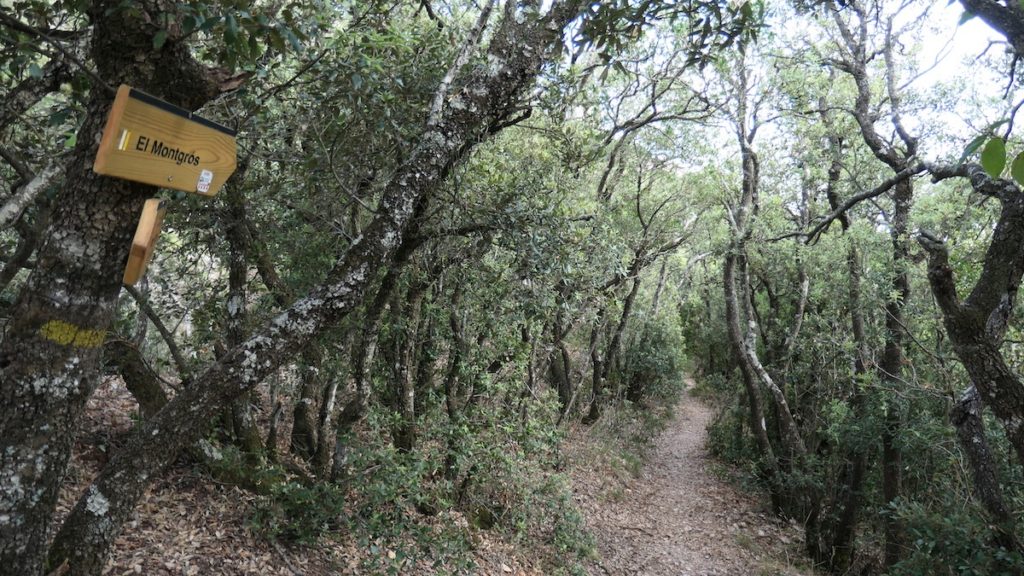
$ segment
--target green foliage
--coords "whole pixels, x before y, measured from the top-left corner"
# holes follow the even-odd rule
[[[252,524],[269,538],[295,543],[312,544],[325,534],[337,530],[346,523],[346,490],[331,484],[317,483],[308,485],[293,481],[276,483],[267,495],[258,502],[251,519]]]
[[[996,137],[990,139],[982,150],[980,159],[982,166],[989,175],[994,178],[998,178],[1002,173],[1006,164],[1006,149],[1004,139]]]
[[[618,380],[625,385],[628,398],[634,402],[649,400],[658,404],[668,403],[678,397],[682,389],[683,379],[681,358],[685,352],[682,339],[678,329],[667,316],[643,320],[642,325],[632,331],[623,348],[618,373]]]
[[[894,568],[891,574],[902,576],[925,574],[959,576],[1010,576],[1024,573],[1024,555],[1018,550],[1008,550],[994,543],[997,532],[983,521],[984,513],[975,506],[964,507],[958,502],[952,501],[947,492],[942,512],[936,512],[921,503],[903,502],[897,507],[896,515],[908,528],[910,539],[910,549],[907,557]]]

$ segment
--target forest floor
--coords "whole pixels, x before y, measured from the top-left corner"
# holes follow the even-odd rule
[[[759,504],[763,499],[738,489],[724,477],[730,471],[707,454],[705,443],[713,409],[689,392],[684,395],[664,430],[650,444],[622,442],[622,438],[643,429],[632,416],[604,418],[592,427],[577,426],[571,433],[564,452],[576,502],[596,540],[598,556],[585,567],[592,576],[812,575],[813,571],[801,567],[800,530],[778,520]],[[252,529],[252,514],[260,497],[236,487],[216,482],[187,462],[179,461],[155,482],[133,514],[102,574],[106,576],[152,575],[157,576],[317,576],[379,573],[359,568],[368,551],[350,537],[326,538],[314,545],[284,547],[267,540]],[[58,508],[58,516],[62,518],[133,424],[134,402],[119,380],[107,379],[91,400]],[[488,531],[478,531],[473,538],[476,573],[489,576],[539,576],[545,573],[536,550],[528,551]],[[429,559],[403,566],[399,574],[431,574]],[[466,523],[455,513],[422,519],[424,523]],[[650,446],[645,454],[639,446]]]
[[[714,410],[688,390],[676,406],[674,415],[643,459],[626,458],[625,467],[592,465],[602,459],[583,454],[573,454],[573,483],[577,502],[596,540],[600,558],[589,567],[590,574],[624,576],[730,576],[813,575],[801,551],[801,535],[798,527],[781,521],[765,508],[762,497],[742,491],[723,477],[729,471],[706,450],[707,428]]]

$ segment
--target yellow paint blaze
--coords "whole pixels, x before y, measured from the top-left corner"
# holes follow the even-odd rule
[[[105,338],[105,331],[80,327],[70,323],[58,320],[51,320],[44,324],[39,331],[40,337],[65,346],[72,346],[80,348],[94,348],[102,345]]]

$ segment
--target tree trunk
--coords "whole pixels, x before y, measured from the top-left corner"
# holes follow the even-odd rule
[[[332,452],[329,441],[332,419],[334,414],[340,377],[336,374],[332,374],[327,384],[324,388],[317,423],[317,441],[313,459],[313,467],[319,478],[327,478],[330,469]]]
[[[603,376],[604,372],[604,366],[599,344],[602,331],[604,327],[604,317],[606,309],[603,305],[598,311],[591,333],[589,349],[592,366],[592,400],[588,412],[583,421],[584,423],[589,424],[596,422],[601,416],[604,386]]]
[[[909,271],[909,245],[908,226],[913,190],[911,180],[905,180],[896,185],[893,196],[895,206],[890,222],[890,232],[893,254],[890,296],[885,301],[885,339],[883,353],[879,368],[881,378],[892,390],[902,386],[904,355],[903,351],[904,307],[910,296]],[[901,426],[901,411],[896,403],[891,403],[884,416],[882,436],[882,449],[883,499],[887,506],[892,506],[902,492],[902,453],[897,439]],[[885,566],[891,568],[901,559],[903,542],[902,528],[894,514],[887,514],[884,520],[885,544],[884,548]]]
[[[868,451],[864,446],[856,445],[847,451],[835,493],[830,502],[824,506],[825,512],[806,524],[808,553],[816,562],[827,565],[831,572],[842,574],[848,572],[854,558],[856,529],[863,502],[863,487],[868,467]],[[854,345],[854,378],[850,387],[850,404],[853,417],[857,422],[864,417],[865,395],[861,389],[861,380],[867,373],[868,350],[861,294],[861,269],[858,251],[851,237],[847,254],[847,262],[849,279],[848,302]]]
[[[928,276],[932,291],[942,312],[945,326],[956,353],[966,369],[981,398],[1003,426],[1006,435],[1018,458],[1018,464],[1024,464],[1024,382],[1006,362],[999,348],[1009,322],[1024,269],[1024,193],[1011,181],[990,179],[979,165],[950,167],[930,167],[937,180],[956,176],[969,178],[975,191],[987,196],[998,198],[1003,206],[986,253],[980,277],[965,300],[959,300],[947,249],[942,241],[923,231],[919,241],[930,254]]]
[[[780,512],[785,508],[778,463],[768,435],[761,397],[756,376],[746,359],[745,350],[745,339],[743,335],[740,302],[740,297],[737,293],[736,271],[738,256],[731,252],[725,255],[723,266],[723,277],[726,320],[728,336],[744,385],[749,406],[750,427],[760,454],[759,468],[769,487],[769,494],[775,510]]]
[[[322,381],[320,377],[321,364],[318,360],[315,364],[304,365],[301,370],[301,379],[300,392],[293,411],[293,425],[290,437],[290,451],[307,461],[314,457],[317,442],[316,427],[314,423],[314,416],[316,412],[317,396],[321,388]],[[306,360],[319,359],[319,354],[306,354]]]
[[[564,317],[564,312],[561,305],[564,301],[560,301],[552,328],[553,347],[550,364],[551,370],[558,395],[560,409],[563,414],[568,410],[573,393],[571,370],[572,370],[571,358],[563,339],[565,334]]]
[[[657,316],[661,299],[661,297],[665,284],[667,273],[667,258],[662,260],[662,264],[659,271],[657,287],[652,298],[651,309],[650,315],[652,318]]]
[[[155,187],[99,176],[92,171],[92,163],[114,92],[94,83],[86,109],[86,116],[65,169],[66,179],[55,201],[36,266],[12,309],[0,352],[0,469],[0,507],[0,566],[12,573],[34,576],[43,572],[48,534],[60,482],[66,470],[77,421],[97,382],[101,347],[114,314],[128,252],[144,199],[155,194]],[[116,0],[96,0],[91,7],[92,37],[91,56],[99,76],[112,86],[125,83],[192,110],[198,108],[219,92],[217,85],[199,64],[190,57],[187,47],[170,39],[161,50],[153,51],[151,25],[145,24],[143,10],[118,10]],[[94,497],[92,510],[103,510],[102,501]]]
[[[415,446],[418,435],[416,404],[417,391],[414,365],[422,307],[427,285],[423,280],[414,282],[405,295],[405,305],[401,309],[400,317],[405,324],[401,334],[395,338],[393,356],[390,360],[392,364],[392,408],[399,414],[399,420],[392,433],[395,448],[400,452],[407,453],[412,451]]]
[[[247,313],[247,298],[248,266],[245,257],[249,249],[244,200],[239,188],[247,168],[247,163],[243,162],[226,184],[224,195],[225,204],[223,222],[229,250],[228,259],[228,292],[226,304],[226,340],[228,349],[236,347],[245,340],[245,321]],[[234,443],[248,456],[257,460],[263,457],[264,448],[260,431],[256,422],[253,403],[253,394],[250,390],[232,402],[228,412],[230,419]]]
[[[624,302],[619,321],[609,343],[605,356],[605,360],[603,380],[607,382],[611,378],[613,366],[618,362],[620,356],[622,341],[639,289],[641,282],[638,270],[637,275],[634,277],[631,289]],[[626,383],[630,385],[634,385],[634,383]]]
[[[155,374],[145,361],[138,349],[129,342],[118,339],[111,339],[104,346],[104,353],[106,358],[116,364],[119,372],[127,388],[139,405],[139,413],[141,418],[145,420],[153,417],[167,402],[167,395],[159,384]]]
[[[394,289],[404,266],[420,243],[413,240],[419,229],[419,217],[425,208],[425,203],[417,207],[410,224],[406,238],[396,251],[395,257],[381,281],[373,300],[366,310],[362,323],[363,327],[358,337],[357,344],[352,347],[350,362],[353,382],[354,396],[346,403],[338,417],[335,427],[335,437],[330,477],[335,482],[340,481],[345,475],[345,469],[348,459],[348,445],[353,427],[362,419],[369,396],[369,386],[373,365],[376,355],[381,316]]]
[[[957,438],[962,449],[968,457],[973,479],[975,497],[979,500],[998,527],[999,544],[1011,551],[1020,548],[1014,537],[1014,517],[1003,501],[1002,492],[997,475],[997,467],[987,441],[983,421],[981,399],[976,387],[971,385],[950,412],[950,419],[957,432]]]

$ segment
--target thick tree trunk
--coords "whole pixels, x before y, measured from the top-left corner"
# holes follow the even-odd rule
[[[967,299],[960,303],[945,243],[924,232],[918,241],[930,252],[928,276],[932,291],[942,311],[946,329],[954,348],[982,399],[1003,426],[1006,436],[1017,455],[1019,463],[1024,463],[1024,383],[1005,361],[999,349],[1014,303],[1024,269],[1024,196],[1016,186],[1004,180],[994,181],[988,178],[980,167],[972,165],[961,170],[945,170],[933,169],[933,173],[971,177],[973,186],[981,193],[998,197],[1002,203],[1002,211],[986,255],[982,273]]]
[[[1013,537],[1014,517],[1003,501],[1002,493],[997,474],[997,467],[986,438],[982,414],[981,398],[973,384],[950,411],[950,419],[957,432],[957,438],[961,448],[967,456],[971,468],[976,497],[999,527],[1001,544],[1008,549],[1015,550],[1018,546]]]
[[[66,469],[77,420],[97,382],[101,346],[113,316],[129,248],[143,202],[156,188],[100,176],[92,172],[92,163],[114,92],[94,85],[76,143],[65,170],[66,180],[56,200],[35,267],[13,308],[0,350],[0,475],[0,564],[7,572],[32,576],[43,572],[47,538],[58,489]],[[187,108],[196,109],[217,93],[217,86],[181,45],[169,40],[160,51],[153,51],[151,26],[143,24],[141,11],[117,9],[115,0],[99,0],[91,6],[92,34],[91,56],[99,75],[112,86],[124,82]],[[92,510],[104,510],[103,501],[94,497]]]

